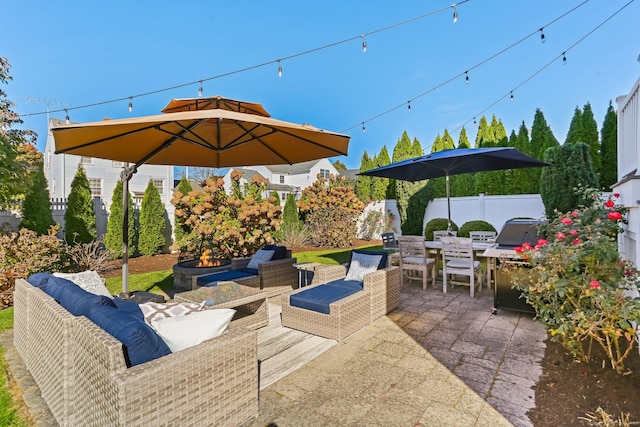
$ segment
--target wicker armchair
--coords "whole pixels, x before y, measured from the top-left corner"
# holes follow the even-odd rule
[[[281,295],[282,315],[282,325],[288,327],[324,337],[341,341],[399,306],[399,267],[388,267],[365,275],[363,283],[363,290],[355,293],[330,304],[330,313],[326,314],[290,305],[290,297],[295,294],[332,281],[344,278],[347,271],[345,265],[317,267],[313,283],[318,283]]]

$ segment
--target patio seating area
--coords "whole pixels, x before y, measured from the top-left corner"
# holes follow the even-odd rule
[[[481,292],[472,300],[465,287],[457,287],[444,294],[439,288],[423,290],[417,283],[401,287],[399,308],[364,327],[341,343],[322,339],[322,343],[311,345],[316,357],[297,370],[273,370],[275,366],[294,352],[304,355],[310,340],[304,345],[290,344],[303,341],[302,333],[270,324],[280,317],[271,315],[269,327],[258,329],[258,358],[266,358],[264,351],[267,342],[270,347],[270,368],[263,362],[259,415],[247,424],[251,426],[262,426],[270,422],[280,426],[295,425],[408,425],[477,426],[532,426],[525,413],[535,405],[533,386],[541,373],[540,362],[544,353],[545,331],[528,315],[502,310],[496,315],[491,314],[492,292]],[[55,425],[34,384],[13,348],[11,331],[0,336],[12,376],[18,381],[25,400],[38,426]],[[269,298],[270,314],[280,299]]]

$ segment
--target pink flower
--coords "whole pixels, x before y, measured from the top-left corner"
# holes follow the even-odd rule
[[[575,244],[579,244],[580,243],[580,239],[577,238],[573,240],[574,245]]]
[[[521,247],[515,247],[514,250],[516,253],[520,253],[520,255],[523,251],[523,248]]]
[[[627,276],[631,276],[633,275],[633,271],[630,269],[626,269],[624,274]]]
[[[561,221],[562,224],[566,224],[567,225],[572,224],[573,220],[570,218],[562,218]]]
[[[620,194],[619,193],[615,193],[612,195],[616,198],[619,198],[620,196]]]
[[[573,235],[571,236],[576,236],[578,235],[578,231],[574,229],[573,229],[569,231],[569,234]]]
[[[533,249],[532,245],[527,242],[526,242],[522,244],[522,249],[525,250],[529,250]]]
[[[596,224],[600,224],[602,222],[600,218],[596,218],[595,222]]]
[[[606,207],[608,208],[612,208],[615,204],[612,200],[608,200],[605,204]]]
[[[571,212],[571,214],[573,217],[577,217],[579,215],[578,211],[575,211],[575,210]]]
[[[590,287],[594,289],[600,289],[601,286],[599,282],[595,280],[594,280],[589,283]]]
[[[543,246],[549,243],[546,239],[539,239],[537,242],[537,243],[539,246]]]
[[[614,220],[621,220],[622,218],[622,216],[620,212],[616,211],[612,211],[607,214],[608,218]]]
[[[561,240],[565,238],[565,234],[561,232],[558,232],[556,235],[556,239],[559,240]]]

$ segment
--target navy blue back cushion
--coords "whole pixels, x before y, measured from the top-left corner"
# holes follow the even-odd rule
[[[102,307],[93,307],[89,312],[87,317],[123,344],[125,357],[128,367],[134,366],[172,353],[167,345],[156,333],[152,328],[143,321],[138,319],[122,310],[112,307],[100,306]]]
[[[331,284],[323,284],[297,293],[290,296],[290,305],[326,314],[330,314],[330,304],[357,292],[363,288],[355,289],[343,286],[334,286]]]
[[[105,296],[93,294],[82,289],[72,282],[66,279],[51,276],[48,280],[45,286],[44,291],[58,302],[64,308],[75,316],[79,316],[86,315],[93,307],[100,306],[108,306],[116,309],[116,307],[112,300]]]
[[[287,258],[287,251],[285,246],[279,246],[271,244],[270,245],[266,245],[261,249],[270,250],[274,250],[274,253],[271,259],[272,261]]]
[[[373,251],[361,249],[356,249],[351,251],[350,259],[349,264],[351,263],[351,258],[353,257],[353,253],[358,253],[370,255],[380,255],[382,256],[378,265],[378,269],[383,269],[387,267],[388,253],[385,251]]]
[[[54,277],[50,274],[46,273],[35,273],[28,277],[27,282],[34,286],[44,290],[45,287],[50,277]]]
[[[259,274],[257,272],[254,274],[250,272],[246,272],[242,270],[230,270],[222,272],[215,273],[203,276],[197,278],[197,286],[216,286],[219,281],[232,281],[235,279],[246,277]],[[251,269],[245,269],[248,270],[253,270]]]
[[[132,301],[125,300],[118,297],[113,297],[113,301],[116,307],[120,310],[122,310],[127,313],[140,320],[144,320],[144,314],[140,308],[139,304]]]
[[[338,279],[327,283],[333,286],[338,286],[350,289],[353,289],[357,291],[362,290],[363,290],[363,282],[358,281],[346,280],[342,279]]]

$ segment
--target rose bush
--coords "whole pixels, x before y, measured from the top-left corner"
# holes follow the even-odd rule
[[[624,360],[635,347],[640,319],[640,299],[629,297],[637,294],[640,281],[638,272],[631,263],[620,258],[617,243],[617,235],[623,231],[621,224],[625,222],[626,208],[617,203],[618,194],[605,200],[593,189],[578,189],[586,202],[583,207],[568,213],[559,213],[548,223],[547,232],[550,241],[540,240],[536,246],[524,245],[516,249],[531,266],[534,274],[514,275],[514,286],[522,291],[524,299],[535,308],[537,317],[547,327],[552,340],[559,342],[578,359],[589,362],[593,343],[601,346],[609,357],[612,367],[620,373],[624,373]]]

